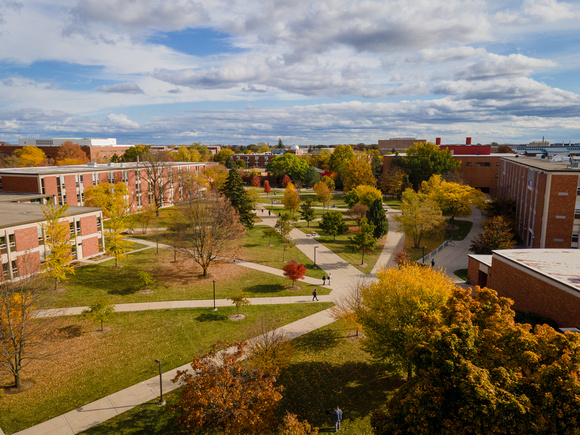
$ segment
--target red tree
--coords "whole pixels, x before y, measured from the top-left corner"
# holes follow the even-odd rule
[[[287,265],[283,267],[284,272],[284,276],[292,280],[294,286],[296,280],[304,278],[306,272],[306,268],[304,264],[300,264],[295,260],[291,260]]]
[[[287,175],[285,175],[282,180],[282,187],[285,188],[286,188],[287,184],[291,182],[291,178]]]
[[[264,192],[268,194],[272,191],[271,190],[270,185],[268,180],[265,180],[264,183]]]
[[[255,187],[259,187],[260,185],[260,178],[256,175],[254,175],[251,180],[251,185]]]

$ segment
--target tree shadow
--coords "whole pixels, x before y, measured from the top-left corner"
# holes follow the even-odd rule
[[[298,350],[304,350],[309,352],[326,350],[334,347],[338,345],[341,338],[338,332],[334,330],[316,330],[299,338],[294,343],[294,347]]]
[[[74,324],[59,328],[57,331],[58,335],[66,339],[69,339],[79,337],[82,335],[82,326]]]
[[[196,321],[201,322],[207,322],[224,321],[228,319],[228,317],[224,315],[217,312],[213,312],[209,313],[205,313],[201,314],[195,318]]]
[[[273,293],[280,292],[285,290],[285,286],[281,284],[258,284],[246,288],[243,290],[247,293]]]

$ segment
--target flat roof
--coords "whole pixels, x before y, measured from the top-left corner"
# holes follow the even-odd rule
[[[527,166],[536,168],[541,170],[553,172],[574,172],[580,174],[580,169],[571,168],[570,162],[553,162],[548,159],[542,159],[533,157],[518,155],[519,156],[508,157],[504,157],[505,159],[513,162],[522,164]]]
[[[47,220],[42,210],[43,206],[37,204],[19,203],[6,202],[1,204],[0,219],[0,228],[8,228],[22,225],[43,222]],[[66,216],[74,216],[92,213],[101,211],[101,208],[91,207],[86,207],[70,206],[66,212]]]
[[[22,175],[33,176],[57,174],[83,173],[90,172],[99,172],[123,169],[128,169],[147,168],[148,166],[142,162],[124,162],[126,163],[96,164],[89,166],[89,164],[83,165],[44,166],[32,167],[4,168],[0,169],[0,175]],[[165,162],[169,166],[206,165],[206,162]]]
[[[580,249],[513,249],[511,250],[499,250],[493,251],[493,255],[502,257],[545,276],[551,279],[559,282],[580,292]]]
[[[473,254],[468,254],[468,257],[470,257],[482,264],[487,265],[485,266],[491,267],[492,265],[492,261],[493,255]]]
[[[53,198],[53,195],[47,194],[32,194],[28,193],[10,192],[0,192],[0,202],[14,202],[32,200],[36,199],[49,198]]]

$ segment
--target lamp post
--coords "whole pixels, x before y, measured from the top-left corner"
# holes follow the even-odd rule
[[[216,282],[217,281],[213,280],[213,307],[212,311],[217,311],[216,304],[216,293],[215,286]]]
[[[423,256],[422,261],[424,265],[425,262],[425,252],[426,246],[424,246],[422,247],[423,251]]]
[[[316,254],[318,246],[315,246],[314,249],[314,266],[316,266],[317,265],[316,260]]]
[[[161,361],[156,359],[155,361],[159,366],[159,374],[160,394],[160,400],[157,402],[156,403],[157,406],[163,406],[167,403],[166,402],[163,398],[162,383]]]

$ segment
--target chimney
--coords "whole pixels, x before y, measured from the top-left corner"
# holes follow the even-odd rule
[[[441,144],[441,139],[442,138],[438,137],[436,139],[436,145],[440,146]]]
[[[466,140],[466,145],[471,145],[471,137],[467,137]]]

